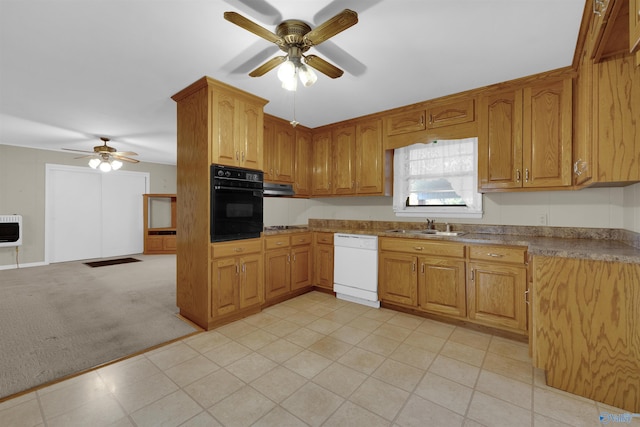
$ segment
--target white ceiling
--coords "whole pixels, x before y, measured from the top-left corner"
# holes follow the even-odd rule
[[[260,78],[251,78],[246,73],[280,52],[274,45],[223,19],[223,11],[236,11],[272,31],[281,19],[301,19],[315,26],[347,7],[359,13],[359,23],[309,51],[346,70],[343,76],[334,80],[320,74],[317,83],[310,88],[299,87],[295,95],[296,119],[304,125],[314,127],[570,65],[586,0],[165,0],[0,0],[0,144],[59,150],[65,148],[88,150],[99,143],[98,136],[108,136],[119,151],[136,151],[142,161],[175,164],[176,142],[175,104],[169,97],[198,79],[206,75],[269,100],[264,112],[290,120],[293,116],[294,95],[281,88],[274,70]]]

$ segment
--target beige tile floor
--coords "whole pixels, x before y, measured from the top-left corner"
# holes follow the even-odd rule
[[[620,416],[624,411],[547,387],[542,372],[531,367],[526,344],[385,309],[374,309],[336,299],[329,295],[313,292],[269,308],[260,313],[209,332],[205,332],[19,397],[0,404],[0,425],[5,426],[264,426],[496,426],[600,426],[599,415],[604,412]],[[631,425],[640,426],[640,418],[633,418]]]

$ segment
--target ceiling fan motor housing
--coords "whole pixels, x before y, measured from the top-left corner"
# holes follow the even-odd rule
[[[297,20],[285,20],[276,27],[276,34],[286,41],[286,45],[280,47],[283,51],[287,52],[292,45],[300,48],[304,52],[310,48],[310,46],[306,46],[304,42],[304,36],[311,31],[311,27],[303,21]]]

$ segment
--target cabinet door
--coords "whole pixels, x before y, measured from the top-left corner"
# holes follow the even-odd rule
[[[211,137],[211,163],[216,163],[231,166],[237,166],[239,158],[239,150],[236,149],[237,132],[236,119],[236,100],[230,95],[221,91],[212,92],[211,118],[212,122]]]
[[[231,313],[237,310],[238,306],[238,281],[239,267],[235,258],[224,258],[212,261],[211,310],[212,310],[211,317],[215,317]]]
[[[475,121],[474,100],[473,98],[464,100],[440,105],[435,105],[428,108],[428,128],[437,128]]]
[[[356,147],[355,126],[346,126],[335,129],[332,134],[333,168],[333,194],[340,195],[355,194],[356,169],[355,158]]]
[[[358,123],[356,129],[356,147],[355,156],[357,160],[356,171],[356,190],[358,194],[382,194],[384,189],[383,187],[384,175],[384,151],[383,146],[381,120],[377,119]]]
[[[245,101],[239,102],[238,110],[240,115],[238,119],[239,131],[237,144],[239,145],[240,155],[239,164],[243,167],[258,170],[263,170],[263,152],[262,148],[263,144],[263,109],[261,105]]]
[[[425,109],[419,109],[406,112],[398,113],[388,117],[385,120],[387,136],[391,136],[420,131],[426,129],[426,121],[425,119],[426,113]]]
[[[539,84],[535,86],[524,88],[524,128],[523,141],[524,187],[558,187],[571,185],[572,179],[572,157],[571,153],[572,143],[572,79],[568,78],[563,80]]]
[[[640,51],[640,0],[629,0],[629,44],[630,52]],[[640,64],[636,63],[636,65],[640,65]]]
[[[275,169],[276,180],[282,182],[292,183],[294,179],[295,163],[295,130],[290,126],[278,123],[275,129],[275,145],[276,153],[275,158],[276,160]]]
[[[308,131],[296,130],[295,165],[295,170],[294,189],[297,196],[307,196],[311,195],[311,173],[312,151],[312,145],[311,132]]]
[[[282,248],[284,249],[272,250],[265,252],[265,299],[268,300],[275,297],[283,295],[289,292],[291,288],[290,283],[290,255],[289,248]]]
[[[379,280],[380,296],[383,301],[398,303],[409,306],[417,306],[417,257],[409,255],[394,253],[387,253],[381,252],[379,262]]]
[[[420,272],[418,283],[418,306],[425,311],[459,317],[466,317],[466,291],[465,287],[466,283],[465,279],[466,273],[465,266],[465,262],[461,260],[455,260],[432,258],[419,258]]]
[[[522,266],[513,266],[504,264],[472,262],[469,266],[468,299],[468,317],[478,323],[501,328],[505,328],[516,331],[526,332],[527,326],[525,295],[526,287],[526,268]]]
[[[313,134],[312,189],[312,196],[330,195],[332,192],[332,187],[331,178],[332,174],[331,135],[331,131],[325,131]]]
[[[304,246],[299,246],[291,248],[291,290],[296,290],[311,285],[312,259],[312,250],[310,245],[306,245]]]
[[[263,150],[264,154],[263,156],[264,178],[265,181],[275,181],[276,179],[275,169],[277,153],[275,143],[275,122],[269,117],[265,117],[263,129]]]
[[[239,259],[240,270],[239,293],[239,307],[244,308],[255,305],[260,305],[263,301],[264,296],[263,287],[263,267],[261,254],[256,254],[252,255],[247,255]]]
[[[334,250],[333,245],[316,245],[314,269],[315,279],[314,281],[315,285],[327,289],[333,289]]]
[[[499,189],[520,188],[522,184],[522,103],[522,90],[510,90],[504,92],[488,95],[481,98],[479,116],[479,135],[478,139],[479,151],[478,155],[479,177],[479,188],[484,189]]]

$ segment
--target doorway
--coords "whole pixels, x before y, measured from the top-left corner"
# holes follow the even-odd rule
[[[149,188],[149,173],[125,171],[114,171],[105,173],[88,168],[62,165],[46,164],[45,221],[45,261],[51,263],[143,253],[143,211],[142,194],[147,193]]]

